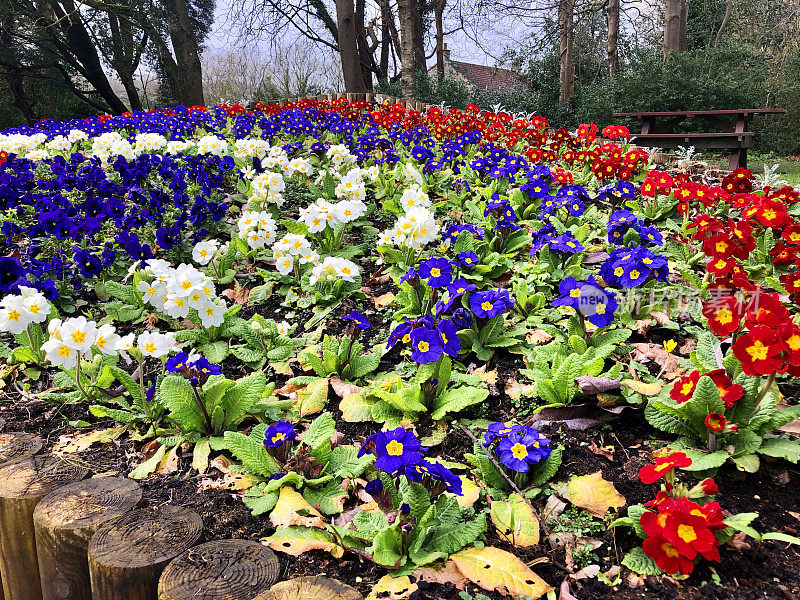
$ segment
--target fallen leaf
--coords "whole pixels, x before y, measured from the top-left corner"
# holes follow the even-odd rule
[[[466,579],[452,560],[445,562],[438,562],[418,568],[413,574],[417,581],[423,581],[427,583],[446,584],[451,584],[457,588],[463,590],[466,586]]]
[[[516,547],[525,548],[538,545],[540,536],[540,525],[530,505],[518,493],[513,493],[505,500],[492,502],[490,508],[491,520],[501,537]]]
[[[657,381],[649,383],[631,379],[624,379],[621,383],[639,394],[646,396],[653,396],[659,394],[662,389],[661,383]]]
[[[303,388],[303,386],[294,384],[290,379],[285,385],[278,389],[274,390],[273,394],[277,395],[288,396],[294,393]]]
[[[503,595],[510,594],[515,598],[527,596],[534,600],[538,599],[552,589],[519,558],[507,551],[489,546],[481,548],[469,548],[450,556],[462,574],[475,584],[489,591],[497,591]]]
[[[487,363],[479,367],[470,371],[470,374],[478,377],[485,383],[492,385],[496,385],[498,377],[497,369],[487,370]]]
[[[622,411],[626,409],[629,405],[616,406],[609,408],[602,408],[594,404],[572,404],[561,407],[548,407],[541,410],[532,417],[531,424],[535,423],[540,426],[564,423],[568,429],[577,430],[584,430],[594,426],[609,422],[617,419]]]
[[[307,502],[300,493],[287,485],[281,488],[277,502],[269,517],[272,524],[276,527],[299,525],[305,527],[315,527],[324,528],[324,523],[322,519],[322,515]]]
[[[462,483],[462,495],[455,497],[460,507],[464,508],[473,506],[480,496],[481,488],[466,476],[462,475],[459,477]],[[446,495],[454,495],[449,492],[445,492]]]
[[[306,386],[298,390],[295,405],[299,412],[299,416],[302,417],[320,412],[323,410],[327,402],[329,383],[328,378],[319,378],[314,380]]]
[[[510,378],[505,381],[505,392],[511,399],[516,400],[523,396],[528,396],[532,395],[536,385],[532,383],[527,384],[519,383],[516,379]]]
[[[198,486],[198,492],[203,492],[210,489],[223,489],[233,491],[245,491],[251,488],[259,481],[256,476],[246,473],[240,473],[233,471],[230,467],[233,463],[228,457],[221,455],[210,461],[209,468],[216,468],[223,476],[215,478],[210,477],[206,477],[200,480]]]
[[[542,519],[546,522],[557,519],[563,512],[566,508],[566,503],[554,495],[550,495],[541,514]]]
[[[800,513],[792,511],[787,511],[791,516],[798,520],[800,520]]]
[[[561,584],[559,590],[559,600],[579,600],[575,596],[571,594],[568,579],[564,579]]]
[[[540,345],[549,341],[552,340],[553,336],[547,332],[541,329],[537,329],[530,330],[526,335],[526,340],[529,344],[534,345]]]
[[[664,326],[672,321],[671,320],[670,316],[663,312],[656,311],[651,312],[651,317],[656,320],[656,321],[659,326]]]
[[[154,472],[157,475],[167,475],[175,472],[179,469],[180,461],[179,450],[180,452],[180,446],[176,445],[160,460]]]
[[[250,296],[251,290],[241,285],[237,279],[234,283],[234,287],[223,290],[220,295],[227,297],[235,303],[241,305],[247,304]]]
[[[744,532],[737,532],[728,542],[727,546],[732,549],[740,552],[751,549],[751,545],[745,541],[748,535]]]
[[[634,349],[632,353],[632,360],[643,363],[650,362],[654,362],[660,366],[664,371],[673,371],[678,368],[677,358],[673,354],[668,354],[664,348],[660,345],[649,343],[635,343],[630,344]]]
[[[650,330],[651,326],[651,319],[645,319],[639,320],[634,321],[634,326],[636,330],[639,335],[644,335]]]
[[[318,549],[330,552],[332,556],[339,558],[343,555],[344,549],[334,541],[333,536],[325,530],[314,527],[288,526],[290,527],[280,527],[270,536],[261,540],[272,549],[294,556],[299,556],[305,552]]]
[[[583,375],[574,379],[584,395],[589,395],[600,394],[621,388],[621,382],[616,379],[592,376],[590,375]]]
[[[598,446],[596,442],[592,440],[589,445],[588,448],[592,453],[603,456],[612,462],[614,459],[614,454],[615,450],[614,446]]]
[[[566,482],[552,484],[553,489],[562,497],[596,517],[603,517],[610,508],[619,508],[625,505],[626,500],[616,489],[612,483],[603,479],[601,470],[592,474],[581,476],[574,476]]]
[[[591,579],[596,577],[600,571],[600,565],[588,565],[572,575],[571,578],[576,581],[584,579]]]
[[[371,300],[377,311],[381,311],[390,306],[395,298],[395,294],[391,292],[388,292],[377,297],[372,297]]]
[[[58,441],[54,446],[52,450],[52,454],[60,454],[79,453],[84,451],[96,443],[106,443],[116,439],[128,428],[124,426],[112,428],[96,430],[86,433],[75,433],[60,436]]]
[[[626,578],[626,585],[631,589],[637,589],[645,586],[646,582],[646,575],[641,575],[630,571]]]
[[[380,579],[375,585],[365,600],[376,600],[379,598],[383,600],[404,600],[410,597],[418,588],[417,584],[411,582],[409,576],[394,577],[389,573]]]
[[[360,393],[363,388],[356,385],[344,381],[335,375],[330,378],[330,384],[334,392],[341,398],[343,398],[351,394],[355,394]]]

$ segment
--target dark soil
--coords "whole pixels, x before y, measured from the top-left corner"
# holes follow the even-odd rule
[[[580,600],[635,599],[738,600],[800,598],[800,552],[797,547],[771,541],[759,546],[749,539],[749,548],[722,550],[722,564],[702,562],[690,579],[683,581],[650,577],[645,580],[625,576],[614,589],[593,578],[570,583],[571,593]],[[651,500],[657,487],[642,485],[636,473],[647,461],[647,452],[664,443],[634,408],[623,412],[617,421],[585,431],[570,431],[561,426],[545,426],[540,429],[556,442],[565,446],[564,461],[556,479],[602,471],[603,477],[612,482],[630,505]],[[254,517],[234,493],[216,488],[198,492],[199,479],[219,476],[214,468],[203,477],[190,469],[191,455],[184,456],[177,471],[166,476],[153,476],[143,481],[144,501],[151,504],[176,504],[196,510],[203,518],[206,539],[240,538],[258,540],[273,532],[266,516]],[[785,461],[764,462],[757,474],[744,474],[726,465],[715,478],[721,490],[717,498],[725,511],[734,512],[758,512],[761,516],[752,524],[759,532],[779,531],[794,535],[800,534],[800,519],[789,512],[800,513],[800,468]],[[49,450],[61,436],[76,431],[67,421],[87,420],[93,425],[80,431],[114,426],[111,421],[91,418],[85,405],[59,406],[38,400],[28,400],[9,388],[0,398],[0,419],[5,431],[24,431],[41,434]],[[354,586],[366,596],[385,570],[352,554],[337,560],[319,550],[295,558],[279,553],[284,577],[325,574]],[[118,440],[91,448],[77,456],[98,473],[126,475],[142,460],[142,444],[124,436]],[[538,549],[515,553],[528,563],[546,554],[550,562],[536,565],[532,568],[557,590],[567,576],[565,549],[551,548],[545,537]],[[603,572],[619,564],[626,551],[638,543],[627,530],[618,527],[593,536],[604,543],[596,552]],[[433,452],[443,458],[462,462],[473,442],[456,427]],[[508,418],[515,409],[502,391],[483,407],[476,408],[467,416],[497,419]],[[452,585],[421,585],[414,598],[425,599],[457,600],[460,592]],[[358,443],[375,430],[375,424],[346,423],[338,421],[345,443]],[[516,370],[511,356],[499,360],[497,389],[504,390],[503,380]],[[490,525],[486,543],[511,550]],[[610,459],[593,451],[600,446],[613,453]],[[430,424],[418,423],[421,436],[430,432]],[[332,413],[336,416],[339,408],[332,402]],[[469,586],[471,593],[487,593]],[[496,594],[488,593],[489,598],[501,598]]]

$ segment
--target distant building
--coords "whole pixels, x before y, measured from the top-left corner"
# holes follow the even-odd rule
[[[444,52],[445,74],[462,80],[471,86],[485,91],[499,91],[515,89],[523,90],[529,86],[522,75],[510,69],[475,64],[451,60],[450,51],[445,43]],[[435,64],[427,70],[429,75],[435,76],[437,72],[437,66]]]

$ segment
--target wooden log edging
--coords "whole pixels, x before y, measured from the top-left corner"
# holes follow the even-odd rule
[[[204,543],[188,550],[173,560],[165,569],[160,579],[158,589],[158,600],[254,600],[276,583],[280,573],[279,561],[271,549],[257,542],[244,540],[222,540]]]
[[[134,480],[116,477],[99,477],[69,484],[45,496],[36,506],[33,517],[43,600],[92,600],[87,552],[90,540],[95,532],[105,523],[133,509],[142,500],[142,490]]]
[[[321,576],[306,576],[284,581],[274,586],[268,591],[253,600],[363,600],[363,596],[356,589],[337,580]]]
[[[5,600],[43,600],[36,549],[33,516],[35,507],[44,496],[68,483],[81,480],[89,473],[88,468],[65,461],[53,456],[37,455],[0,468],[0,570]]]
[[[92,600],[157,600],[158,581],[164,569],[171,560],[199,542],[203,527],[202,519],[197,513],[184,508],[166,505],[132,511],[120,516],[100,528],[90,540],[88,554]]]
[[[7,432],[5,433],[0,433],[0,467],[7,466],[21,461],[32,456],[39,454],[44,445],[43,441],[38,435],[22,432]]]

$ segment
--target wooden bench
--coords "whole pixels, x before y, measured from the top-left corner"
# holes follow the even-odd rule
[[[614,113],[616,118],[635,118],[642,123],[641,133],[635,135],[635,142],[643,146],[651,147],[676,148],[680,146],[724,150],[732,150],[728,169],[732,171],[739,167],[747,167],[747,148],[751,147],[755,134],[746,130],[750,120],[754,115],[785,114],[787,110],[779,108],[768,108],[764,109],[735,109],[688,111],[666,111]],[[708,133],[675,133],[677,126],[688,119],[701,119],[713,125],[719,131]]]

